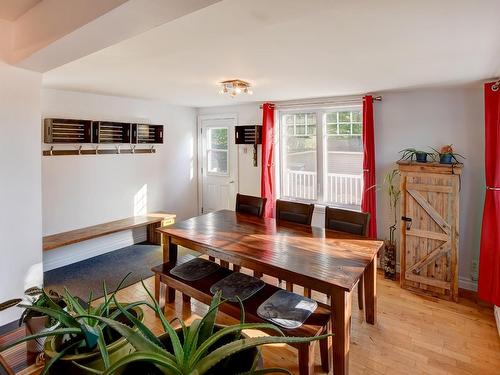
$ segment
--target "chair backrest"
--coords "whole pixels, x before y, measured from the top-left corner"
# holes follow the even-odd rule
[[[236,197],[236,206],[235,210],[238,212],[252,215],[260,217],[263,215],[267,199],[265,198],[251,196],[247,195],[243,195],[238,193]]]
[[[363,236],[367,236],[368,229],[368,225],[370,218],[370,214],[368,213],[355,211],[336,208],[326,207],[325,218],[325,229],[331,229],[347,233],[355,234]]]
[[[307,225],[311,225],[312,217],[314,209],[314,204],[307,204],[289,201],[277,200],[276,203],[276,219],[278,222],[283,221]]]

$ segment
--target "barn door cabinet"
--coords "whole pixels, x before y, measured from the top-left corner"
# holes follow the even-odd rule
[[[401,287],[416,292],[458,302],[458,259],[459,237],[459,201],[460,179],[462,164],[448,165],[433,163],[412,163],[398,162],[401,175],[401,250],[400,255]]]

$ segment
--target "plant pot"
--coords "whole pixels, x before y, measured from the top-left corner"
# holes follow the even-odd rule
[[[387,279],[396,280],[396,248],[395,244],[389,241],[385,241],[385,247],[383,257],[384,277]]]
[[[427,158],[428,154],[425,152],[415,152],[416,161],[422,163],[427,163]]]
[[[246,373],[251,370],[253,364],[257,357],[258,364],[257,369],[263,368],[262,360],[258,348],[251,348],[232,355],[221,362],[204,374],[209,375],[229,375]],[[120,375],[163,375],[163,372],[153,364],[148,362],[135,362],[124,367]],[[208,353],[230,342],[234,341],[236,335],[230,335],[225,337],[216,344],[208,349]],[[172,353],[173,348],[168,334],[163,334],[158,337],[168,351]],[[176,332],[182,344],[183,342],[182,329],[177,329]],[[216,325],[214,330],[215,332],[223,328],[223,326]],[[248,337],[243,332],[242,337]]]
[[[453,164],[453,158],[452,154],[440,154],[440,163],[443,164]]]
[[[104,364],[102,360],[101,354],[97,348],[91,352],[65,355],[58,360],[50,369],[50,374],[94,375],[93,373],[77,366],[72,362],[97,370],[104,371]],[[110,363],[113,364],[123,357],[135,350],[128,342],[125,338],[117,334],[118,338],[106,346],[109,354]],[[46,340],[44,351],[45,357],[47,362],[58,354],[58,350],[61,344],[62,336],[52,336]],[[139,307],[134,307],[131,311],[142,323],[144,320],[144,311]],[[137,330],[136,326],[133,330]]]
[[[36,316],[25,320],[25,328],[27,336],[40,333],[54,330],[57,326],[57,323],[51,327],[46,327],[50,319],[46,316]],[[40,337],[35,339],[27,341],[27,351],[31,353],[39,353],[43,351],[45,343],[47,339],[46,337]]]

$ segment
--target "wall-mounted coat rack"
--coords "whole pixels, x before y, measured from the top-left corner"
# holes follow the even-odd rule
[[[261,132],[262,126],[260,125],[245,125],[241,126],[235,126],[235,144],[253,144],[253,163],[254,167],[257,167],[257,145],[262,143],[262,130]]]
[[[43,150],[43,156],[74,155],[126,154],[134,154],[155,153],[154,145],[149,148],[136,149],[137,144],[163,144],[163,125],[158,125],[104,121],[48,118],[44,120],[44,142],[50,144],[79,144],[79,147],[75,149],[69,149],[55,150],[53,145],[49,150]],[[91,149],[82,149],[83,144],[116,144],[115,148],[99,149],[99,145]],[[126,145],[130,147],[122,147]]]

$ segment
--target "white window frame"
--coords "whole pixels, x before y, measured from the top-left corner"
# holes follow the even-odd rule
[[[279,153],[277,173],[279,190],[280,197],[289,200],[307,203],[313,203],[320,206],[337,206],[342,207],[357,208],[357,206],[332,203],[326,201],[325,197],[327,189],[328,178],[324,175],[328,173],[328,158],[327,141],[329,137],[348,135],[362,137],[362,134],[352,134],[352,125],[351,126],[351,134],[327,134],[327,128],[326,115],[330,112],[336,112],[360,110],[360,122],[362,127],[362,103],[358,104],[337,106],[289,108],[278,110],[276,118],[278,125],[277,142]],[[285,154],[286,150],[286,141],[288,126],[284,120],[283,122],[284,115],[297,114],[300,113],[316,113],[316,199],[309,199],[289,197],[284,195],[286,166]],[[347,151],[333,151],[331,152],[361,154],[363,152]],[[307,136],[310,134],[296,134],[295,129],[295,118],[294,120],[294,135],[301,136]],[[350,123],[352,124],[352,113]],[[342,123],[337,120],[337,124]],[[362,175],[362,168],[360,171]]]

